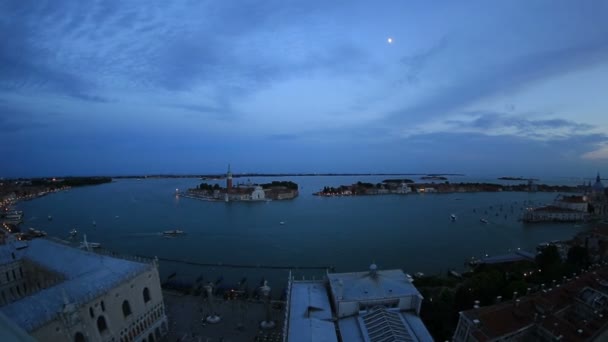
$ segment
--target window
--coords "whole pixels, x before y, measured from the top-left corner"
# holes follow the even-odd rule
[[[84,336],[83,333],[79,332],[77,332],[74,336],[74,342],[84,342],[86,341]]]
[[[123,314],[125,318],[130,315],[131,315],[132,312],[130,306],[129,302],[126,300],[124,300],[122,304],[122,308]]]
[[[19,269],[20,277],[23,278],[23,272],[21,267],[19,267]]]
[[[93,318],[94,318],[94,312],[92,307],[89,308],[90,317]]]
[[[101,308],[104,313],[105,311],[105,305],[104,301],[101,301]]]
[[[13,279],[17,279],[15,271],[15,269],[12,270]]]
[[[151,300],[149,290],[146,286],[146,288],[144,288],[143,293],[143,298],[145,303],[149,302]]]
[[[104,316],[100,316],[97,320],[97,326],[100,334],[104,333],[108,329],[106,321]]]

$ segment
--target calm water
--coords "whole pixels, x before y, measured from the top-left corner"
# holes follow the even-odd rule
[[[45,230],[52,236],[66,238],[72,228],[87,234],[88,240],[101,243],[105,248],[119,252],[211,263],[228,263],[261,265],[334,266],[337,271],[365,270],[373,261],[383,268],[402,268],[407,272],[441,273],[450,268],[463,269],[464,259],[473,256],[503,253],[515,248],[532,249],[542,241],[570,238],[584,227],[567,224],[526,225],[518,221],[524,200],[537,205],[551,202],[557,193],[511,193],[439,194],[327,198],[316,197],[311,194],[326,185],[334,186],[362,181],[377,182],[387,177],[359,177],[292,177],[301,187],[300,197],[292,201],[261,203],[217,203],[174,197],[175,190],[193,187],[202,181],[195,179],[118,180],[110,184],[73,189],[19,204],[18,208],[25,211],[25,228],[32,227]],[[286,272],[263,269],[228,269],[220,267],[202,267],[162,262],[160,275],[165,276],[175,271],[181,276],[196,277],[201,274],[211,280],[221,275],[231,283],[246,275],[255,284],[263,276],[276,282],[285,283]],[[176,228],[186,231],[186,236],[170,239],[159,236],[160,231]],[[458,216],[456,223],[449,220],[452,212]],[[491,221],[486,225],[479,222],[481,216]],[[454,177],[453,182],[473,180]],[[257,178],[253,182],[265,182],[271,179]],[[321,276],[323,271],[305,273]],[[52,221],[47,220],[48,215],[54,216]]]

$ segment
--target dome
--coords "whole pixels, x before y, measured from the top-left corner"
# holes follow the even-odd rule
[[[601,181],[601,179],[599,173],[598,173],[595,184],[593,186],[593,191],[596,192],[602,192],[604,191],[604,187]]]

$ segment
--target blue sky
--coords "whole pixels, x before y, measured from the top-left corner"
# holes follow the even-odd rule
[[[608,171],[608,2],[604,1],[301,1],[38,1],[10,0],[0,3],[0,151],[4,157],[0,167],[0,176],[220,172],[231,162],[235,172],[455,172],[473,174],[592,176],[598,171]]]

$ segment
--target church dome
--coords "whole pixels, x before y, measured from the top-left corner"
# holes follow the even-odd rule
[[[604,187],[601,181],[601,179],[599,173],[598,173],[595,184],[593,186],[593,191],[596,192],[604,192]]]

